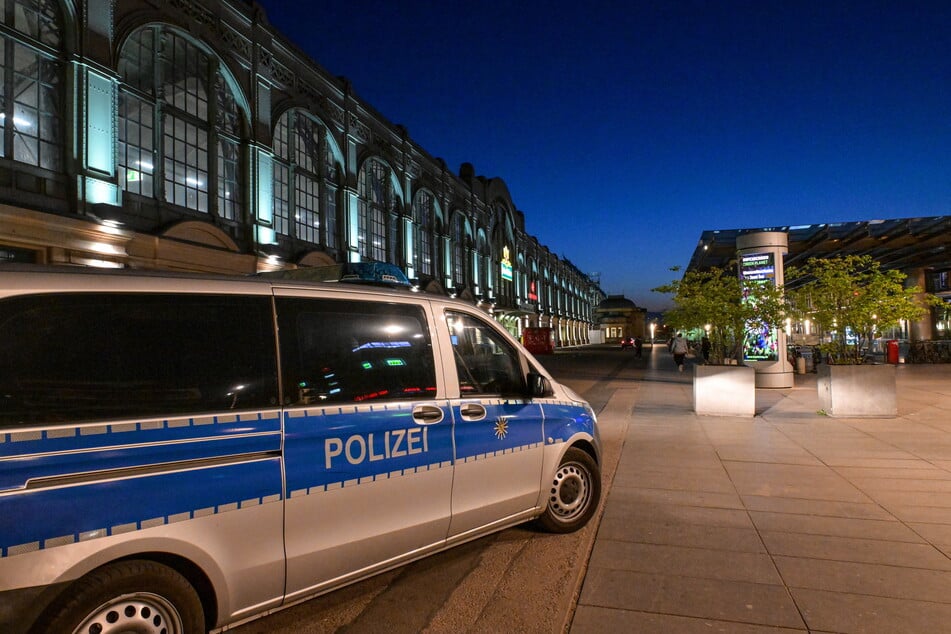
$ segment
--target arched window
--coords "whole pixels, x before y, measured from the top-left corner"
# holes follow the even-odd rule
[[[242,121],[247,119],[239,108],[226,73],[218,59],[178,32],[166,26],[151,26],[136,30],[123,45],[119,59],[120,90],[119,97],[119,152],[120,178],[126,191],[144,196],[159,197],[170,203],[199,212],[213,213],[226,220],[240,221],[243,214]]]
[[[390,168],[381,161],[371,158],[360,169],[358,189],[358,249],[361,256],[370,260],[387,261],[387,228],[395,211],[396,201]]]
[[[434,195],[427,190],[420,190],[415,197],[413,205],[413,215],[414,223],[417,228],[417,238],[415,252],[415,268],[418,275],[432,276],[434,272],[433,262],[434,258],[434,249],[433,251],[436,207],[436,201]]]
[[[10,27],[3,32],[2,64],[0,74],[1,130],[0,156],[23,163],[54,171],[62,170],[65,152],[64,111],[64,66],[59,60],[59,50],[62,45],[62,18],[58,3],[51,0],[20,0],[0,2],[0,9],[3,13],[3,24]]]
[[[302,111],[295,110],[286,113],[277,121],[274,136],[275,165],[274,170],[274,208],[275,230],[281,235],[293,235],[300,240],[334,249],[339,247],[337,209],[337,197],[339,173],[327,127]]]

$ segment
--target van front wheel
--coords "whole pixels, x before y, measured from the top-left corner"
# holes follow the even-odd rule
[[[108,565],[91,573],[78,581],[67,592],[68,600],[52,610],[49,622],[45,623],[44,631],[57,632],[116,634],[122,632],[182,634],[198,634],[206,631],[202,606],[199,597],[189,582],[178,572],[166,566],[150,561],[124,561]]]
[[[601,479],[600,470],[594,459],[581,449],[572,447],[567,450],[549,485],[548,500],[545,511],[538,519],[538,525],[545,531],[556,533],[566,533],[576,531],[585,525],[597,510],[600,501],[601,489]]]

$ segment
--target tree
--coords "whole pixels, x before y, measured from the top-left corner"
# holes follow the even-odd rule
[[[901,320],[917,320],[926,312],[925,306],[941,301],[931,295],[924,295],[919,287],[903,285],[907,276],[899,270],[885,270],[870,256],[847,255],[830,258],[811,258],[803,267],[791,267],[786,270],[786,286],[785,291],[790,313],[800,320],[809,319],[832,339],[819,347],[832,364],[861,364],[864,360],[864,352],[876,334],[898,325]]]
[[[784,314],[784,305],[781,292],[772,283],[740,279],[736,272],[714,267],[704,271],[686,271],[681,279],[653,289],[654,291],[673,295],[674,308],[665,313],[665,322],[679,330],[698,328],[707,329],[711,344],[710,364],[723,364],[727,358],[742,361],[743,344],[748,335],[764,328],[773,328],[782,321]],[[680,271],[679,267],[673,267],[671,271]]]

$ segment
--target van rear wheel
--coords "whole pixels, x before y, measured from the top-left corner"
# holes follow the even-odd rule
[[[601,489],[601,479],[600,470],[594,459],[587,453],[580,449],[572,447],[568,449],[553,477],[549,487],[548,500],[545,511],[538,519],[538,525],[545,531],[556,533],[566,533],[576,531],[585,525],[596,511],[600,501]]]
[[[133,632],[145,634],[198,634],[206,631],[202,604],[194,588],[181,574],[169,567],[150,561],[124,561],[102,567],[76,582],[66,593],[66,601],[51,610],[51,616],[41,631],[70,632],[74,634],[117,634],[121,632]]]

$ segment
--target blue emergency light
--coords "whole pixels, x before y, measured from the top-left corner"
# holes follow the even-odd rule
[[[342,282],[362,284],[381,285],[392,287],[413,288],[413,285],[402,270],[394,264],[383,262],[359,262],[357,263],[343,263],[331,265],[312,267],[304,267],[292,270],[274,271],[258,274],[264,277],[319,282]]]

